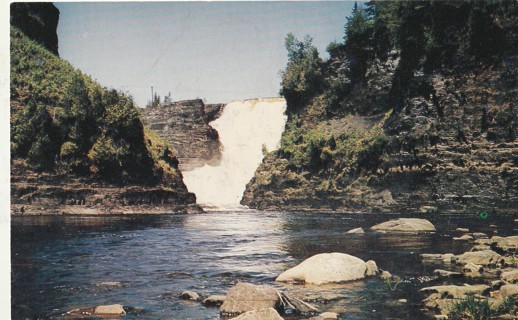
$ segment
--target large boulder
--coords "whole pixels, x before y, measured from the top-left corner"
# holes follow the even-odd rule
[[[283,320],[283,319],[274,308],[268,308],[266,309],[250,311],[249,311],[240,315],[237,317],[230,319],[233,320]]]
[[[381,232],[435,232],[436,230],[433,224],[429,221],[425,219],[415,218],[401,218],[393,220],[387,221],[376,225],[370,228],[371,230]]]
[[[281,282],[302,282],[312,284],[335,283],[361,279],[366,276],[367,266],[364,261],[356,257],[347,254],[339,253],[325,253],[313,256],[307,259],[298,265],[284,272],[277,277],[276,281]]]
[[[247,283],[238,283],[228,291],[226,298],[220,308],[220,313],[224,316],[234,316],[249,311],[255,311],[270,308],[277,308],[280,303],[280,296],[277,290],[269,286],[263,285],[255,285]]]

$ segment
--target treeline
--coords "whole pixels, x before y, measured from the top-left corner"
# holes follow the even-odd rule
[[[487,64],[517,52],[518,22],[518,6],[516,1],[504,1],[491,0],[487,1],[370,1],[363,4],[355,4],[351,15],[346,20],[343,42],[332,42],[327,49],[330,55],[330,61],[322,61],[309,35],[299,42],[291,33],[286,37],[285,44],[288,54],[288,64],[282,73],[281,94],[286,98],[289,112],[296,112],[314,97],[325,92],[328,106],[338,108],[340,103],[354,87],[362,84],[369,62],[376,58],[383,60],[388,56],[391,50],[397,50],[400,55],[400,63],[393,81],[391,96],[391,103],[396,109],[401,103],[400,99],[411,81],[413,71],[418,65],[423,67],[423,72],[428,73],[440,68],[442,72],[453,71],[459,68],[468,69],[482,63]],[[329,77],[329,63],[335,59],[347,59],[347,65],[339,70],[335,70],[337,77]]]
[[[167,171],[172,172],[177,164],[176,159],[166,145],[145,131],[138,112],[131,97],[115,90],[104,88],[66,62],[60,59],[35,42],[27,38],[20,30],[11,27],[11,159],[24,159],[32,169],[40,171],[52,171],[65,174],[94,175],[103,180],[123,183],[128,182],[156,183],[162,179]]]

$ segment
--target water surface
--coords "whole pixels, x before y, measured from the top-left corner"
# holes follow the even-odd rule
[[[455,227],[465,227],[490,234],[495,230],[488,225],[495,224],[500,235],[515,234],[513,217],[492,215],[485,220],[477,216],[426,216],[437,226],[438,234],[411,235],[367,233],[363,235],[345,234],[347,230],[358,227],[368,227],[397,216],[391,215],[331,214],[313,213],[283,213],[243,211],[239,212],[215,212],[199,215],[181,215],[114,217],[12,217],[12,242],[12,319],[54,317],[74,308],[117,303],[132,308],[126,319],[219,319],[219,309],[179,300],[178,295],[185,290],[193,290],[203,295],[223,294],[238,281],[270,285],[307,299],[319,298],[315,303],[323,312],[328,310],[343,313],[343,319],[418,319],[423,317],[419,310],[418,288],[431,283],[421,283],[415,278],[431,273],[435,267],[422,265],[419,258],[420,253],[462,253],[470,247],[468,243],[452,241]],[[408,280],[393,289],[377,278],[321,287],[277,284],[273,281],[278,274],[313,255],[325,252],[341,252],[351,254],[365,260],[374,259],[379,267]],[[406,298],[409,302],[403,305],[396,300]]]

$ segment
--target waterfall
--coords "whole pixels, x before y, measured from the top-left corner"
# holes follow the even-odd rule
[[[270,151],[277,150],[286,120],[286,101],[281,98],[267,98],[232,102],[225,106],[220,117],[209,124],[218,131],[220,141],[222,145],[222,157],[220,163],[216,166],[206,165],[190,171],[183,172],[184,181],[190,191],[196,194],[198,204],[208,208],[212,207],[221,208],[233,208],[240,207],[240,202],[247,183],[250,181],[263,158],[263,145]]]

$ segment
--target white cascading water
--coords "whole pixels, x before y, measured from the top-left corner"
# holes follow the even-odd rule
[[[221,160],[218,166],[211,166],[207,165],[190,171],[183,172],[184,181],[190,192],[195,192],[197,199],[197,203],[207,208],[224,209],[239,208],[241,199],[247,183],[250,181],[263,158],[263,145],[270,151],[277,150],[286,120],[286,101],[281,98],[266,98],[232,102],[226,105],[220,117],[209,124],[218,131],[220,141],[223,147]]]

